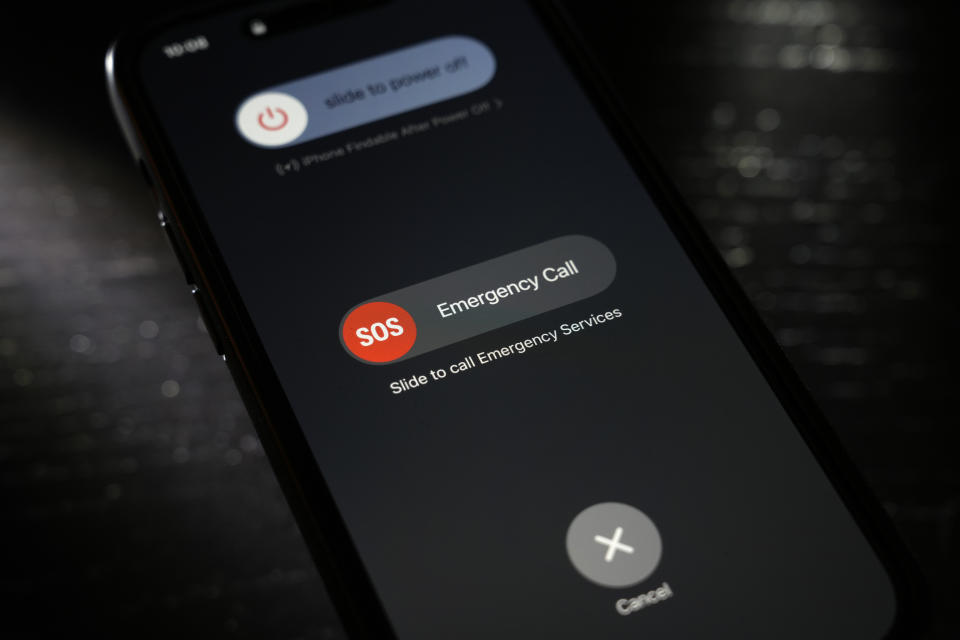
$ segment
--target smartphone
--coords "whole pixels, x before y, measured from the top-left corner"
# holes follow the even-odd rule
[[[646,153],[562,9],[548,3],[395,0],[243,6],[195,13],[128,32],[106,57],[110,95],[134,157],[156,197],[160,218],[219,351],[236,381],[349,637],[412,639],[524,638],[884,638],[913,636],[921,617],[911,567],[880,509],[856,477],[813,403],[688,210]]]

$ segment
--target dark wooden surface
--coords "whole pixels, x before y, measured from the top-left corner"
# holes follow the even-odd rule
[[[342,637],[330,606],[225,368],[216,356],[109,114],[100,69],[107,40],[133,15],[163,12],[159,5],[72,8],[63,16],[37,7],[25,13],[2,44],[6,78],[0,93],[0,574],[0,635],[32,638],[95,630],[100,636],[327,638]],[[891,3],[736,1],[707,4],[687,2],[576,13],[644,133],[831,420],[855,462],[898,528],[931,584],[935,639],[960,636],[954,602],[960,594],[957,439],[957,339],[956,105],[950,101],[954,21],[935,7]]]

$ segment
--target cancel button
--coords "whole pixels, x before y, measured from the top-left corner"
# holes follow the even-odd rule
[[[625,616],[667,599],[673,596],[672,590],[667,582],[663,582],[661,586],[632,598],[626,598],[617,600],[616,607],[618,613]]]

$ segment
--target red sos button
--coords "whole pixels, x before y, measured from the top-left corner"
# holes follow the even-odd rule
[[[400,306],[386,302],[370,302],[357,307],[344,320],[342,328],[343,343],[352,354],[359,358],[370,362],[383,363],[390,362],[403,356],[413,347],[417,334],[415,322],[410,314]]]

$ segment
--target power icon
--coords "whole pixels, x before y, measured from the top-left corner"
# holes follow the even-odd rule
[[[267,107],[265,111],[260,112],[257,119],[259,125],[264,129],[268,131],[276,131],[281,129],[287,125],[289,121],[289,117],[286,111],[279,107],[275,109]]]
[[[236,113],[235,124],[240,134],[249,142],[257,146],[271,148],[285,146],[295,142],[307,128],[308,116],[305,106],[295,97],[289,94],[277,92],[265,92],[250,97],[241,104]]]

